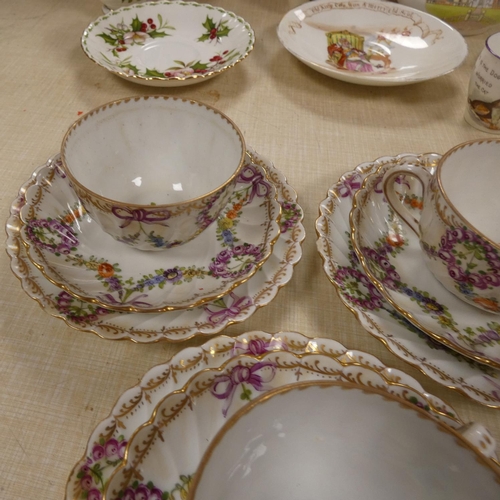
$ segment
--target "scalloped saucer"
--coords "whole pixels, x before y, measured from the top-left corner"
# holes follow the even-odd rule
[[[367,277],[353,249],[350,237],[350,228],[349,217],[352,207],[354,195],[361,186],[366,176],[377,171],[381,165],[387,164],[409,155],[403,154],[398,157],[386,156],[373,161],[361,164],[353,170],[347,172],[336,182],[329,189],[325,200],[320,203],[320,216],[316,222],[316,229],[318,234],[317,247],[322,258],[324,271],[336,289],[338,295],[347,308],[354,314],[366,331],[378,339],[393,353],[401,359],[415,367],[436,382],[448,388],[456,390],[482,405],[494,408],[500,408],[500,371],[476,362],[437,342],[416,328],[390,305],[372,282]],[[417,155],[421,162],[425,158],[430,167],[441,155]],[[402,195],[411,202],[412,196],[405,194],[406,185],[401,184]]]
[[[417,327],[436,340],[468,357],[496,368],[500,369],[500,327],[497,316],[481,310],[462,301],[447,290],[436,280],[424,262],[418,238],[408,226],[396,216],[385,199],[381,186],[383,176],[395,163],[388,162],[366,178],[361,189],[355,195],[351,216],[352,242],[367,275],[396,310]],[[406,203],[417,208],[421,202],[421,186],[417,182],[401,175],[400,182],[407,182]],[[426,156],[420,159],[414,154],[398,159],[398,164],[410,163],[425,168],[429,164]]]
[[[119,77],[139,84],[157,87],[172,87],[189,85],[205,81],[226,71],[245,59],[253,49],[255,35],[250,25],[240,17],[219,7],[191,2],[158,1],[125,6],[99,17],[85,29],[81,41],[82,48],[89,59]]]
[[[19,235],[23,225],[18,215],[25,203],[25,192],[35,183],[39,172],[56,161],[58,154],[35,171],[31,178],[21,187],[18,197],[12,203],[10,216],[6,225],[7,239],[6,248],[11,261],[11,270],[18,277],[25,292],[38,303],[49,314],[64,320],[68,326],[80,331],[91,332],[105,339],[127,339],[140,343],[148,343],[163,340],[174,342],[184,341],[197,335],[212,335],[221,331],[230,324],[242,322],[253,314],[257,309],[270,303],[281,288],[288,283],[292,276],[294,267],[302,256],[302,242],[306,234],[301,222],[303,215],[301,207],[297,202],[297,195],[283,175],[269,160],[249,149],[252,162],[265,170],[269,181],[276,187],[282,211],[280,222],[280,235],[275,245],[271,256],[254,276],[222,298],[207,304],[191,309],[158,313],[129,313],[107,310],[90,303],[75,298],[48,281],[27,257],[25,248]]]
[[[183,498],[205,448],[226,419],[240,407],[263,392],[300,380],[342,380],[379,388],[413,403],[453,428],[464,425],[455,410],[438,398],[425,392],[416,380],[400,370],[387,367],[372,355],[359,351],[349,350],[337,341],[321,338],[312,339],[295,332],[272,334],[261,332],[249,332],[234,338],[221,336],[210,340],[202,346],[183,350],[173,357],[170,362],[152,368],[135,387],[128,390],[119,398],[109,416],[98,425],[90,437],[83,457],[74,467],[69,477],[66,490],[66,500],[79,500],[83,491],[101,494],[110,477],[108,491],[132,489],[136,494],[148,487],[149,498],[162,498],[167,490],[173,499]],[[106,494],[106,500],[114,500],[115,494]],[[160,428],[164,438],[162,442],[158,432]],[[127,448],[127,462],[122,461]],[[140,471],[141,478],[133,476]],[[160,460],[158,453],[165,453]]]
[[[101,307],[119,311],[158,312],[195,307],[223,296],[252,276],[267,260],[280,233],[278,222],[281,212],[274,185],[267,181],[265,172],[260,166],[247,162],[238,179],[235,190],[221,216],[195,239],[179,247],[173,247],[163,252],[141,252],[117,241],[103,232],[99,225],[87,215],[56,160],[54,164],[43,169],[37,174],[36,184],[26,191],[26,205],[21,209],[20,217],[24,224],[21,236],[27,248],[27,255],[48,280],[81,300],[94,303]],[[142,230],[147,232],[147,220],[139,224]]]

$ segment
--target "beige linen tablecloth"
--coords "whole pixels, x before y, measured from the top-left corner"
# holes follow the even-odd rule
[[[315,221],[318,215],[318,205],[341,174],[377,157],[408,152],[444,152],[461,141],[488,136],[472,129],[463,119],[468,80],[474,62],[483,45],[486,34],[467,38],[469,53],[464,64],[449,75],[414,85],[398,87],[372,87],[349,84],[323,76],[296,60],[279,43],[275,30],[284,13],[301,2],[290,0],[219,0],[216,4],[239,14],[251,24],[257,34],[254,52],[233,69],[205,83],[173,89],[155,89],[126,82],[91,62],[80,49],[80,37],[85,27],[103,12],[99,0],[3,0],[0,4],[0,77],[1,213],[6,221],[12,200],[36,167],[58,152],[64,132],[80,114],[106,102],[126,96],[159,93],[198,99],[218,108],[230,116],[242,130],[248,144],[273,161],[299,193],[299,200],[305,212],[304,224],[307,233],[301,262],[296,266],[293,278],[272,303],[256,312],[248,321],[227,328],[223,334],[234,335],[253,330],[276,332],[284,330],[336,339],[350,348],[366,351],[380,358],[387,365],[404,370],[419,381],[426,390],[451,404],[463,420],[483,422],[500,441],[500,410],[489,409],[429,379],[388,351],[382,343],[367,333],[341,302],[325,274],[316,247]],[[206,336],[176,344],[165,342],[140,346],[128,341],[110,341],[69,328],[64,322],[48,315],[22,291],[19,281],[11,274],[8,255],[0,253],[1,302],[0,327],[0,499],[62,499],[68,474],[85,449],[88,437],[98,422],[108,415],[119,394],[135,384],[151,366],[164,362],[181,349],[205,342]]]

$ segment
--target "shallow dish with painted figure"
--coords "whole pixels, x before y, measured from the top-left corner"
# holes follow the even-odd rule
[[[408,84],[435,78],[452,71],[462,63],[467,54],[467,46],[461,34],[439,19],[411,8],[388,2],[365,1],[341,2],[327,2],[319,0],[296,7],[285,15],[278,27],[278,37],[288,51],[308,66],[325,75],[351,83],[378,86],[387,86]]]

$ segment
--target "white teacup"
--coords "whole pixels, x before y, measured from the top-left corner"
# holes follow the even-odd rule
[[[468,434],[452,429],[416,406],[385,391],[342,382],[327,382],[318,380],[293,384],[272,390],[246,404],[225,423],[208,446],[188,491],[187,500],[245,500],[266,499],[279,500],[312,499],[375,500],[400,499],[410,500],[437,499],[498,499],[500,494],[500,474],[493,462],[484,458],[477,447],[478,440],[467,441]]]
[[[500,31],[487,38],[485,45],[476,62],[470,79],[468,91],[468,102],[465,114],[465,121],[480,131],[496,134],[500,134]]]
[[[383,187],[387,200],[395,211],[411,228],[418,235],[426,264],[436,279],[451,292],[464,301],[489,312],[500,313],[500,223],[498,217],[500,210],[500,198],[498,191],[500,184],[500,140],[475,140],[458,145],[445,154],[440,161],[434,175],[421,167],[410,165],[395,166],[384,175]],[[401,175],[412,175],[421,182],[423,189],[423,209],[418,220],[400,201],[394,187],[394,181]]]
[[[244,139],[236,125],[220,111],[197,101],[167,96],[146,96],[122,99],[103,105],[84,115],[72,125],[64,137],[61,150],[63,169],[86,210],[104,231],[120,241],[140,250],[162,250],[188,242],[197,236],[217,218],[233,192],[238,175],[243,167],[246,150]]]

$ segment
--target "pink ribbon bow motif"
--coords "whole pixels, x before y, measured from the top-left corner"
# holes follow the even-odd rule
[[[169,219],[171,215],[168,210],[159,210],[153,208],[149,210],[145,209],[132,209],[117,207],[112,207],[111,211],[116,217],[125,221],[119,228],[124,228],[128,226],[133,222],[142,222],[146,224],[159,224],[163,226],[169,226],[161,223]]]
[[[246,164],[239,176],[239,181],[246,183],[251,183],[252,185],[251,191],[248,198],[247,203],[251,203],[255,196],[261,197],[265,197],[269,195],[270,191],[270,187],[269,183],[264,180],[265,179],[262,173],[256,169],[252,164]]]
[[[343,181],[339,188],[339,193],[342,198],[348,197],[353,195],[361,186],[361,179],[360,175],[356,173],[351,176]]]
[[[238,297],[234,292],[230,292],[229,296],[231,297],[232,303],[227,305],[227,307],[217,311],[213,311],[207,306],[203,307],[208,314],[208,321],[214,325],[217,325],[224,322],[227,319],[235,318],[243,311],[253,305],[252,298],[248,296]]]
[[[228,375],[217,376],[211,389],[211,393],[218,399],[225,400],[222,412],[224,417],[226,417],[235,392],[238,386],[244,383],[251,385],[254,389],[261,392],[270,389],[266,384],[270,382],[274,377],[276,373],[276,367],[275,363],[269,362],[258,362],[250,367],[239,365],[235,366]]]
[[[274,350],[288,350],[288,347],[285,342],[281,339],[274,337],[268,341],[258,338],[245,341],[235,341],[232,350],[232,354],[235,355],[243,353],[248,353],[254,356],[258,356],[267,352]]]

